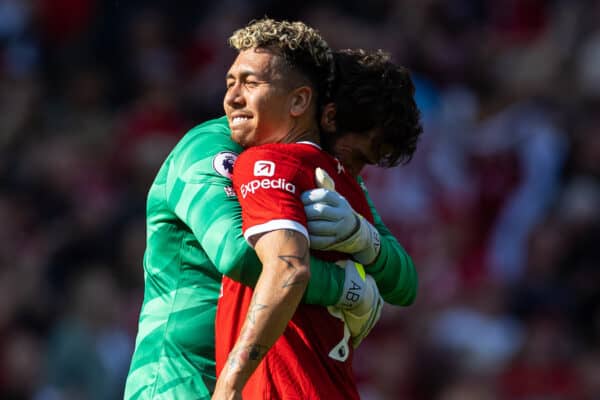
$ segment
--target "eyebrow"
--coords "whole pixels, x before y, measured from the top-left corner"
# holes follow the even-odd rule
[[[241,70],[239,74],[240,78],[244,78],[248,76],[253,75],[259,77],[259,75],[256,71],[249,69],[243,69],[245,70]],[[236,77],[230,72],[228,72],[225,78],[228,79],[233,79]]]

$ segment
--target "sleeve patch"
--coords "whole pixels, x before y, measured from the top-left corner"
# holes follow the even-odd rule
[[[232,152],[228,151],[224,151],[218,153],[213,159],[213,168],[218,174],[230,179],[232,178],[233,168],[235,162],[239,154]]]

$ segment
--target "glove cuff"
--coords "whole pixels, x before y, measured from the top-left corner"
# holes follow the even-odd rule
[[[357,235],[362,239],[360,239],[364,244],[361,251],[353,253],[353,259],[364,265],[368,265],[374,262],[379,254],[381,247],[381,242],[379,233],[376,228],[372,225],[363,217],[357,214],[360,222],[360,226],[356,235]]]
[[[360,264],[351,260],[345,260],[343,267],[345,271],[345,277],[343,291],[341,296],[335,306],[344,309],[353,309],[361,300],[365,294],[366,288],[366,274],[363,266]]]

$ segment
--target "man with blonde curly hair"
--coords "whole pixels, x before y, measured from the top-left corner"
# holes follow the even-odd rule
[[[215,317],[222,275],[254,288],[261,272],[262,264],[242,235],[241,209],[230,180],[234,161],[244,148],[232,140],[232,135],[242,143],[264,140],[261,132],[274,131],[277,117],[271,110],[287,110],[260,104],[275,99],[274,107],[282,97],[267,98],[255,96],[258,113],[239,114],[234,118],[221,117],[202,124],[189,131],[172,151],[159,171],[148,194],[147,211],[147,246],[144,258],[145,293],[140,315],[136,345],[125,389],[125,399],[209,399],[215,384]],[[335,263],[320,260],[310,255],[310,279],[303,296],[302,303],[322,306],[336,306],[354,310],[369,305],[366,289],[353,262],[349,268],[341,269]],[[410,258],[377,217],[376,210],[371,206],[376,228],[381,235],[381,247],[376,259],[368,268],[377,282],[388,282],[381,294],[385,300],[394,304],[408,305],[413,301],[416,291],[416,274]],[[265,64],[266,71],[274,71],[273,82],[260,82],[247,71],[239,73],[244,77],[244,88],[252,92],[276,82],[277,90],[269,91],[269,95],[284,93],[313,78],[319,87],[331,85],[331,76],[319,68],[314,74],[303,72],[295,66],[294,51],[280,64]],[[306,193],[307,210],[313,207],[316,211],[309,221],[309,233],[321,234],[339,224],[339,220],[324,221],[312,230],[310,220],[324,214],[317,210],[326,203],[312,197],[312,191]],[[264,21],[264,26],[297,27],[283,33],[301,43],[303,35],[315,35],[315,31],[296,23]],[[312,49],[321,49],[325,59],[329,58],[327,45],[323,42]],[[285,131],[297,132],[282,118]],[[332,237],[324,235],[331,242],[344,242],[338,237]],[[323,97],[313,112],[315,117],[319,114]],[[351,208],[340,214],[355,218]],[[273,310],[265,310],[256,317],[261,319]],[[276,75],[282,72],[285,65],[289,77]],[[280,33],[274,33],[271,38],[276,44]],[[245,123],[257,125],[258,129],[250,129]],[[314,235],[310,242],[319,242]],[[315,36],[316,43],[323,40]],[[319,95],[328,91],[320,89]]]
[[[337,232],[318,228],[309,235],[322,251],[317,256],[332,261],[342,261],[350,256],[366,266],[367,273],[379,274],[376,280],[386,288],[385,299],[393,304],[406,304],[406,300],[391,294],[386,286],[402,281],[393,271],[382,271],[389,260],[380,257],[379,232],[371,225],[376,220],[356,176],[366,163],[394,166],[399,160],[410,159],[420,132],[419,114],[413,100],[414,88],[407,71],[396,67],[384,55],[349,52],[338,54],[338,71],[343,73],[335,93],[330,94],[334,64],[332,54],[316,32],[302,24],[262,20],[236,32],[229,41],[239,52],[226,77],[227,87],[224,104],[233,139],[248,149],[237,158],[233,176],[234,187],[242,207],[243,233],[263,264],[263,270],[254,289],[224,276],[216,323],[216,349],[218,380],[213,399],[243,398],[356,399],[359,394],[352,374],[351,334],[345,321],[361,312],[299,304],[310,277],[308,221],[300,192],[316,188],[319,183],[330,188],[307,196],[321,199],[332,208],[349,210],[339,222]],[[335,122],[336,106],[324,102],[334,99],[340,102],[340,115],[349,114],[342,93],[355,100],[354,107],[365,106],[365,116],[353,118],[361,127],[360,131],[337,131]],[[355,82],[356,92],[344,85],[343,79],[362,75],[369,83]],[[321,114],[323,127],[335,138],[321,141],[319,118]],[[322,150],[320,143],[328,146],[346,165]],[[374,280],[368,275],[362,279],[365,287]],[[315,181],[314,170],[324,171]],[[343,197],[332,191],[334,185]],[[343,262],[350,268],[357,264]],[[403,268],[389,268],[397,273]]]

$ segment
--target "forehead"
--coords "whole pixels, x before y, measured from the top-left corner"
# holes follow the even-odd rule
[[[240,51],[229,70],[228,75],[248,75],[273,76],[277,75],[279,72],[277,66],[279,63],[276,62],[279,56],[269,50],[260,48],[254,48]]]

